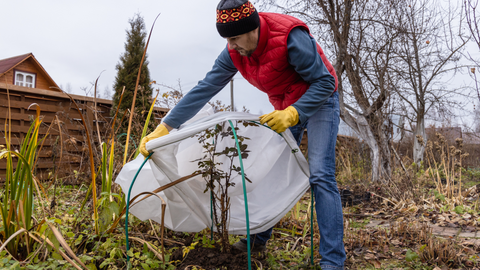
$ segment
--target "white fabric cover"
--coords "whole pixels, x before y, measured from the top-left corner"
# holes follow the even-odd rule
[[[252,234],[264,231],[274,226],[295,204],[309,188],[308,175],[308,165],[289,130],[280,135],[264,126],[244,126],[240,124],[238,134],[251,139],[244,141],[250,151],[248,157],[243,162],[246,175],[253,183],[246,181],[250,229]],[[168,135],[148,142],[146,148],[154,153],[139,174],[132,189],[131,198],[144,191],[150,191],[190,174],[199,169],[196,160],[204,156],[202,145],[194,135],[225,121],[232,120],[233,124],[238,120],[259,121],[258,115],[234,112],[212,114],[211,110],[204,109],[193,119]],[[165,226],[173,231],[196,232],[211,227],[210,192],[205,192],[206,182],[200,175],[158,193],[166,202]],[[235,186],[229,188],[231,206],[229,234],[246,234],[246,221],[242,177],[234,172],[232,178]],[[161,223],[161,201],[156,196],[152,196],[129,209],[131,213],[142,220],[151,219]],[[136,159],[126,164],[115,181],[127,193],[135,175],[145,158],[140,154]],[[218,148],[236,147],[234,139],[226,138],[217,142]],[[225,159],[222,170],[226,171],[229,164]],[[239,167],[238,157],[233,163]]]

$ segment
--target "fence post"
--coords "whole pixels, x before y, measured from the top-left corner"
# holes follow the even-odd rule
[[[94,143],[93,129],[94,125],[93,122],[95,118],[94,117],[93,112],[94,108],[93,106],[93,102],[91,102],[85,101],[84,109],[86,114],[86,123],[88,126],[89,132],[90,137],[93,142],[91,143]]]

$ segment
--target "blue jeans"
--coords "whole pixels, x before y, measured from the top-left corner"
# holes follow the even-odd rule
[[[297,125],[289,128],[300,145],[305,128],[307,128],[308,140],[308,154],[310,174],[309,180],[315,196],[315,206],[320,234],[320,243],[319,252],[322,257],[320,264],[323,269],[343,269],[344,263],[346,257],[343,240],[343,215],[341,201],[335,177],[335,148],[338,130],[339,120],[339,108],[338,93],[335,91],[314,115],[305,123]],[[251,235],[252,243],[264,245],[271,236],[273,228],[259,234]]]

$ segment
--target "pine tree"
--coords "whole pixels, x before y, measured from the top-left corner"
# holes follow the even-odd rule
[[[127,111],[119,133],[125,132],[128,126],[128,112],[131,108],[132,104],[138,72],[145,47],[147,34],[145,28],[144,19],[139,14],[135,14],[133,18],[129,20],[130,29],[126,30],[127,38],[125,45],[125,52],[120,56],[120,60],[116,67],[117,73],[113,88],[115,92],[113,98],[112,114],[114,115],[124,86],[125,90],[120,106],[118,117],[121,117]],[[142,68],[136,98],[134,119],[144,120],[151,106],[152,98],[152,88],[150,85],[150,78],[148,66],[147,56],[146,54]]]

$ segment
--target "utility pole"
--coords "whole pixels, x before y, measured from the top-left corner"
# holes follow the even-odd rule
[[[233,77],[230,82],[231,102],[231,110],[232,112],[235,111],[234,102],[234,97],[233,82]]]

